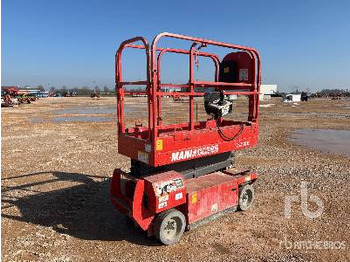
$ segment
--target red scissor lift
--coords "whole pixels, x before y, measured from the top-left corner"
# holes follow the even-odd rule
[[[114,171],[110,192],[111,199],[117,209],[129,217],[141,228],[165,244],[173,244],[179,240],[185,229],[190,229],[227,211],[239,209],[246,210],[250,208],[254,195],[252,184],[257,178],[257,174],[248,170],[239,170],[233,167],[233,151],[257,145],[258,139],[258,129],[260,73],[260,58],[258,52],[253,48],[171,33],[161,33],[155,37],[151,46],[144,37],[135,37],[122,42],[116,54],[116,85],[118,108],[118,152],[131,158],[131,171],[127,173],[119,169]],[[148,100],[148,127],[137,124],[131,128],[126,128],[124,118],[124,96],[134,94],[124,89],[128,85],[142,85],[146,87],[144,93]],[[189,79],[187,84],[161,83],[161,58],[166,53],[189,55]],[[143,81],[125,82],[122,78],[122,51],[127,48],[144,49],[146,54],[147,79]],[[189,97],[189,120],[185,123],[169,125],[162,124],[162,97],[172,95]],[[243,95],[249,98],[249,115],[247,121],[236,121],[224,119],[223,115],[232,110],[232,106],[227,99],[227,95]],[[195,56],[208,57],[213,61],[215,68],[215,81],[202,82],[194,81],[193,70]],[[194,121],[194,98],[203,95],[207,102],[206,112],[212,116],[205,121]],[[161,38],[181,39],[190,43],[190,49],[161,48],[156,45]],[[217,55],[199,51],[208,45],[232,49],[221,61]],[[166,92],[164,88],[181,88],[183,92]],[[208,90],[208,86],[216,90],[211,93],[198,90]],[[139,41],[143,45],[135,45]],[[218,99],[210,99],[219,95]]]

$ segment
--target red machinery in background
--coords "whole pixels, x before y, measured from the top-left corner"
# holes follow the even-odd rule
[[[167,33],[161,33],[155,37],[151,46],[144,37],[136,37],[122,42],[116,54],[116,87],[118,107],[118,152],[131,158],[131,171],[127,173],[119,169],[114,170],[110,192],[111,199],[118,210],[126,215],[150,235],[155,235],[163,244],[172,244],[178,241],[186,228],[189,229],[205,221],[216,217],[224,211],[237,209],[246,210],[250,208],[254,195],[252,184],[257,178],[257,174],[248,170],[240,170],[233,168],[233,151],[257,145],[258,139],[259,92],[260,82],[260,58],[258,52],[252,48],[182,35]],[[124,96],[131,93],[124,88],[129,85],[142,85],[146,87],[143,93],[148,98],[148,127],[137,124],[131,128],[126,128],[124,117]],[[189,56],[189,79],[187,84],[171,84],[161,82],[161,57],[168,52]],[[122,78],[122,51],[127,48],[145,49],[147,79],[143,81],[124,82]],[[189,96],[189,120],[185,123],[169,125],[162,124],[162,100],[163,96]],[[195,55],[210,58],[215,66],[215,81],[195,81],[193,69]],[[225,119],[224,116],[232,112],[232,102],[228,99],[229,95],[243,95],[249,98],[249,112],[247,121],[237,121]],[[174,38],[189,42],[190,49],[161,48],[156,45],[161,38]],[[206,121],[194,121],[194,97],[203,96],[205,110],[209,117]],[[232,49],[221,61],[216,54],[203,52],[200,50],[208,46],[214,46]],[[181,88],[182,92],[167,92],[165,88]],[[139,41],[143,45],[134,45]]]

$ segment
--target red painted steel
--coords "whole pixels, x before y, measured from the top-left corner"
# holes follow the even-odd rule
[[[145,181],[142,179],[136,179],[119,169],[116,169],[114,172],[110,189],[110,198],[112,202],[118,210],[133,219],[143,230],[147,230],[155,217],[155,213],[153,213],[145,207],[143,203],[145,187]]]
[[[240,186],[253,183],[258,177],[256,173],[245,172],[234,170],[222,172],[216,172],[196,178],[184,180],[181,174],[174,171],[170,171],[149,176],[142,178],[135,178],[116,168],[114,172],[110,192],[110,196],[113,203],[118,210],[133,219],[143,230],[152,232],[152,223],[156,215],[168,209],[175,208],[183,212],[189,225],[225,210],[237,206]]]
[[[146,187],[145,188],[145,194],[149,200],[148,209],[153,213],[161,213],[161,212],[180,205],[185,204],[186,200],[186,191],[185,182],[181,174],[177,172],[173,171],[166,172],[150,176],[144,178]]]
[[[248,182],[253,182],[257,179],[257,175],[254,173],[248,174],[243,176],[228,172],[215,172],[202,177],[190,179],[186,181],[187,197],[185,212],[187,219],[187,223],[192,224],[210,216],[238,205],[239,187],[241,185]]]
[[[155,37],[150,48],[146,39],[142,37],[137,37],[124,41],[120,46],[116,55],[116,83],[118,106],[118,149],[119,153],[153,166],[165,165],[175,162],[172,153],[181,154],[181,150],[194,149],[203,145],[202,141],[207,141],[206,146],[217,146],[218,150],[212,151],[207,154],[216,154],[245,148],[256,145],[258,134],[258,112],[260,77],[260,58],[258,52],[252,48],[204,39],[168,33],[162,33]],[[195,87],[214,87],[218,90],[225,90],[225,94],[247,95],[249,99],[249,117],[246,122],[220,121],[226,124],[221,127],[228,136],[233,136],[242,129],[241,134],[233,141],[226,141],[219,134],[215,127],[209,128],[206,122],[194,122],[194,116],[193,97],[198,96],[203,96],[205,92],[195,91]],[[137,92],[137,94],[146,94],[148,98],[148,127],[138,128],[138,127],[125,129],[124,110],[124,95],[136,93],[125,91],[123,87],[127,85],[146,85],[146,92]],[[244,66],[249,65],[249,81],[233,83],[219,82],[218,75],[220,63],[217,55],[200,51],[197,45],[201,48],[209,45],[213,45],[241,51],[227,55],[223,60],[239,59],[239,65]],[[163,54],[168,52],[189,55],[189,80],[187,84],[161,83],[161,58]],[[161,117],[161,97],[166,95],[189,96],[189,123],[183,123],[173,126],[164,126]],[[123,82],[121,66],[122,52],[125,48],[136,48],[145,50],[147,79],[142,81]],[[207,57],[213,60],[215,68],[214,72],[216,81],[193,81],[193,55]],[[192,42],[189,50],[170,48],[157,48],[158,41],[163,37],[180,39]],[[162,91],[161,87],[180,87],[185,92],[168,92]],[[131,44],[140,41],[144,44],[142,46]],[[184,160],[192,159],[196,157],[188,157],[188,152]]]
[[[231,176],[221,172],[217,172],[198,178],[187,180],[187,188],[188,192],[187,199],[187,210],[188,224],[191,224],[209,216],[237,205],[238,199],[238,194],[234,192],[238,190],[237,181]]]
[[[145,37],[137,37],[124,41],[120,46],[116,54],[116,85],[118,108],[118,149],[119,153],[152,166],[160,166],[189,160],[230,151],[238,150],[256,145],[258,141],[259,111],[259,91],[261,78],[260,59],[258,52],[253,48],[219,42],[200,38],[168,33],[162,33],[155,37],[150,47]],[[142,229],[153,233],[153,222],[156,215],[172,208],[178,209],[185,215],[187,225],[190,225],[229,208],[237,206],[240,186],[253,183],[257,178],[257,174],[246,171],[234,170],[227,170],[223,172],[216,172],[191,179],[185,180],[181,174],[174,171],[170,171],[137,178],[116,168],[113,175],[110,191],[110,196],[113,203],[118,210],[133,219]],[[194,121],[193,97],[204,96],[204,92],[194,88],[213,87],[218,91],[224,91],[228,95],[233,94],[249,96],[249,116],[247,121],[234,121],[221,118],[217,120]],[[166,52],[189,55],[189,81],[184,84],[161,82],[161,58]],[[184,123],[169,125],[163,125],[161,117],[161,98],[166,95],[183,96],[189,96],[189,121]],[[137,48],[145,51],[147,79],[139,81],[125,82],[122,78],[122,53],[125,48]],[[124,95],[146,95],[148,100],[148,126],[125,127],[124,112]],[[220,82],[220,61],[217,55],[198,50],[210,45],[233,49],[240,51],[227,54],[222,61],[232,61],[237,64],[236,75],[240,75],[240,69],[244,69],[244,77],[237,83]],[[211,58],[214,64],[214,81],[195,81],[193,75],[194,56],[201,56]],[[191,42],[190,49],[161,48],[156,46],[162,37],[179,39]],[[135,92],[125,91],[123,87],[130,85],[145,85],[147,90]],[[172,87],[181,88],[183,92],[164,92],[161,87]],[[142,41],[143,45],[136,45],[133,43]]]
[[[171,171],[139,179],[133,177],[117,168],[114,172],[110,189],[110,197],[113,203],[118,210],[133,219],[143,230],[147,230],[151,224],[156,214],[174,207],[185,204],[186,200],[186,189],[184,180],[181,174],[174,171]]]

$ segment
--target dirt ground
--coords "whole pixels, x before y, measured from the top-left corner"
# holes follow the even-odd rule
[[[116,167],[128,169],[129,159],[118,154],[115,107],[115,98],[102,98],[98,100],[87,98],[48,98],[15,108],[1,108],[1,131],[1,158],[2,218],[1,222],[2,256],[3,261],[350,261],[350,229],[350,187],[347,181],[350,175],[349,157],[324,153],[295,145],[289,138],[295,128],[350,129],[350,100],[314,100],[298,103],[283,103],[278,100],[264,101],[262,105],[273,104],[267,107],[261,107],[260,146],[237,153],[237,166],[255,169],[260,175],[260,179],[255,183],[256,197],[253,208],[249,211],[232,213],[191,231],[185,233],[180,243],[172,246],[162,246],[153,238],[148,238],[141,230],[131,227],[113,207],[108,198],[109,185],[112,172]],[[318,217],[311,219],[304,215],[300,204],[302,181],[307,182],[308,196],[317,197],[324,205],[323,213]],[[144,98],[126,98],[130,107],[126,112],[130,123],[145,116],[146,102]],[[185,117],[186,105],[167,98],[164,102],[164,112],[170,115],[169,121],[178,120]],[[299,200],[291,205],[291,218],[285,216],[285,201],[288,196],[297,196]],[[315,211],[318,207],[310,198],[308,202],[308,211]],[[245,101],[237,101],[235,107],[239,113]]]

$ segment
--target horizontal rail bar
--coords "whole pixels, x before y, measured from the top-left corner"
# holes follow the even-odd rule
[[[260,92],[254,91],[249,92],[241,91],[233,91],[231,92],[225,92],[225,95],[258,95],[259,93]]]
[[[191,85],[187,84],[176,84],[166,83],[162,83],[164,84],[159,84],[160,87],[176,87],[183,88],[187,88]]]
[[[143,91],[134,91],[136,92],[132,91],[124,91],[124,95],[135,95],[133,94],[140,95],[147,95],[148,93],[149,92]]]
[[[193,84],[198,87],[198,86],[207,87],[214,86],[233,87],[253,87],[253,85],[251,84],[241,83],[237,83],[217,82],[197,82],[199,81],[193,83]],[[163,83],[158,85],[161,87],[163,86],[172,87],[176,87],[185,88],[191,86],[188,84],[175,84],[167,83]],[[120,82],[121,85],[146,85],[149,83],[146,81],[133,81],[129,82]]]
[[[156,50],[157,51],[162,52],[160,51],[166,50],[169,52],[175,53],[188,54],[189,54],[189,50],[184,49],[170,48],[161,48],[157,47]],[[196,55],[201,56],[210,57],[214,57],[219,59],[219,58],[216,54],[204,52],[197,52]],[[128,44],[124,46],[126,47],[138,49],[145,49],[145,46],[140,45]]]
[[[132,81],[130,82],[121,82],[118,84],[125,85],[146,85],[149,83],[146,81]]]
[[[169,95],[186,96],[204,96],[205,93],[203,92],[192,92],[194,93],[188,92],[156,92],[156,95],[159,96]],[[259,94],[258,92],[254,91],[247,92],[245,91],[238,91],[238,92],[233,91],[231,92],[225,92],[225,95],[255,95]]]
[[[220,42],[212,40],[194,37],[183,35],[166,32],[165,32],[158,34],[153,40],[151,48],[154,51],[156,51],[156,45],[160,38],[165,37],[174,38],[191,41],[201,43],[205,43],[211,45],[219,46],[224,47],[236,49],[240,50],[251,51],[257,54],[258,54],[257,50],[253,48],[250,47],[233,44],[223,43],[225,42]]]
[[[235,87],[253,87],[253,85],[252,84],[240,83],[236,83],[218,82],[194,82],[194,85],[198,87],[199,86],[205,87],[216,86]],[[158,85],[161,87],[163,86],[170,87],[175,87],[186,88],[191,86],[188,84],[176,84],[166,83],[162,83]]]
[[[251,84],[241,83],[237,83],[219,82],[207,82],[197,81],[193,83],[196,86],[212,86],[235,87],[253,87],[253,85]]]

